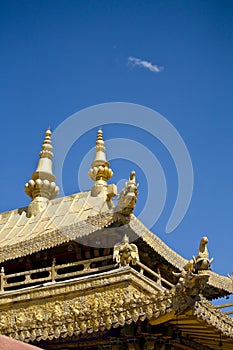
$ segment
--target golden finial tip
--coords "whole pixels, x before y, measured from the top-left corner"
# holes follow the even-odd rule
[[[102,142],[103,138],[103,131],[100,129],[99,128],[97,135],[97,140],[101,140]]]
[[[51,129],[50,131],[50,126],[46,131],[46,136],[51,136],[52,134]]]
[[[48,199],[52,199],[56,197],[59,191],[58,187],[55,183],[55,177],[52,170],[53,146],[52,147],[51,135],[52,133],[49,127],[45,133],[46,135],[43,142],[41,151],[40,156],[36,170],[32,175],[32,179],[28,181],[28,182],[25,186],[25,191],[33,200],[37,197],[42,197]]]
[[[106,159],[106,152],[104,144],[103,133],[103,132],[100,128],[97,133],[96,145],[95,152],[95,157],[93,162],[92,163],[92,167],[89,172],[88,174],[90,178],[94,181],[100,181],[98,180],[105,181],[105,182],[111,178],[113,174],[112,170],[109,168],[109,164]]]

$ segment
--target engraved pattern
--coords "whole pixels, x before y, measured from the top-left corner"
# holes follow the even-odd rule
[[[77,297],[42,302],[39,305],[32,303],[24,307],[18,307],[14,305],[8,311],[0,312],[0,320],[1,332],[16,339],[27,342],[32,341],[37,341],[75,335],[82,333],[91,333],[115,328],[141,320],[150,319],[158,316],[165,311],[168,312],[171,308],[171,298],[168,297],[168,291],[164,295],[160,292],[151,296],[150,295],[139,291],[130,285],[129,287],[123,288],[117,288],[106,291],[95,292]],[[166,294],[166,300],[163,299]]]
[[[4,296],[1,300],[0,325],[1,333],[22,341],[29,342],[58,338],[62,338],[83,333],[91,334],[95,332],[107,330],[130,324],[134,322],[147,320],[152,321],[173,311],[184,312],[188,307],[196,317],[200,318],[216,328],[229,337],[233,338],[233,320],[218,309],[198,294],[203,287],[202,283],[205,276],[201,275],[193,279],[189,277],[190,272],[186,272],[187,276],[182,276],[176,286],[169,290],[158,291],[148,284],[143,275],[139,278],[130,267],[120,268],[116,274],[112,272],[103,276],[90,277],[85,281],[78,281],[66,284],[49,286],[42,288]]]

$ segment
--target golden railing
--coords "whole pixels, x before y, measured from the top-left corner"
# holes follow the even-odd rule
[[[53,259],[52,266],[48,267],[11,274],[5,274],[3,266],[1,269],[0,278],[0,291],[1,293],[7,290],[15,290],[25,286],[34,285],[39,283],[50,282],[55,283],[55,281],[64,280],[83,275],[88,274],[104,271],[111,269],[118,266],[115,264],[105,265],[97,267],[95,265],[99,263],[106,262],[111,259],[112,261],[112,254],[107,256],[95,258],[66,264],[56,265],[56,261],[57,260]]]
[[[165,279],[161,276],[160,272],[157,273],[152,270],[148,267],[142,263],[138,261],[137,260],[136,264],[140,269],[140,273],[143,274],[145,270],[150,276],[150,278],[155,279],[156,279],[156,283],[161,286],[163,284],[170,288],[174,286],[174,285]]]
[[[41,268],[12,274],[5,274],[4,267],[1,268],[0,277],[0,293],[4,293],[6,291],[13,291],[25,287],[41,284],[48,282],[54,283],[60,280],[66,280],[84,275],[102,272],[113,269],[118,267],[118,264],[111,263],[113,258],[112,254],[107,256],[94,258],[86,260],[58,265],[56,265],[56,261],[54,258],[50,267]],[[135,265],[132,265],[139,273],[151,279],[159,286],[171,289],[170,288],[174,286],[161,276],[160,272],[157,273],[142,263],[137,261]],[[99,264],[102,266],[97,266]]]

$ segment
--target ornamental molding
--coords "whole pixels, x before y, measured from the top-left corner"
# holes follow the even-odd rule
[[[169,291],[162,292],[158,291],[151,292],[142,289],[143,284],[138,281],[138,286],[136,286],[136,278],[130,285],[129,282],[114,283],[103,286],[101,278],[99,281],[100,288],[96,288],[95,282],[89,285],[89,290],[80,290],[78,294],[74,289],[71,293],[67,294],[54,295],[51,299],[44,293],[45,297],[37,301],[34,298],[16,303],[12,302],[9,308],[4,307],[0,313],[0,329],[1,333],[19,340],[27,342],[33,342],[43,340],[51,340],[59,337],[64,338],[68,336],[76,335],[77,336],[84,333],[90,334],[97,332],[119,327],[120,326],[129,325],[133,322],[149,320],[171,311],[172,301]],[[36,296],[35,291],[27,295],[34,293],[34,297]],[[55,290],[59,293],[59,287]],[[60,290],[61,293],[65,291]]]
[[[11,308],[11,305],[15,303],[25,305],[29,302],[37,303],[47,298],[51,299],[62,298],[81,294],[86,293],[94,289],[100,291],[113,286],[125,286],[132,285],[136,288],[143,289],[147,294],[154,295],[158,291],[156,283],[150,280],[130,267],[124,267],[102,273],[89,276],[81,277],[63,282],[55,282],[45,283],[43,286],[31,287],[15,291],[4,292],[4,294],[0,295],[0,306],[2,310]]]
[[[193,310],[195,311],[192,313],[200,319],[204,320],[208,324],[215,327],[216,328],[222,333],[228,337],[233,338],[233,319],[227,315],[218,308],[217,308],[206,299],[202,297],[201,297],[200,301],[197,301]]]
[[[188,281],[182,275],[176,286],[169,290],[157,291],[156,284],[130,267],[126,267],[96,276],[91,276],[75,280],[18,292],[10,292],[1,296],[0,327],[0,333],[25,342],[37,342],[41,340],[50,340],[60,338],[70,337],[74,335],[91,334],[130,324],[134,322],[148,320],[150,324],[160,323],[164,316],[168,314],[168,319],[175,319],[177,313],[182,314],[188,310],[195,316],[203,320],[229,337],[233,338],[233,320],[218,309],[200,295],[195,295],[197,287],[200,292],[203,284],[203,275],[199,279],[190,280],[188,275]],[[180,305],[177,309],[177,302]]]
[[[206,286],[209,276],[208,274],[200,273],[195,274],[190,271],[183,270],[181,273],[174,273],[174,275],[178,275],[179,279],[177,283],[173,289],[174,290],[173,299],[173,308],[176,314],[182,313],[188,308],[192,308],[197,300],[199,300],[202,292]]]

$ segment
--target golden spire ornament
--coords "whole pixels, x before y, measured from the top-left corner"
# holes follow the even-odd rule
[[[52,167],[53,149],[51,139],[52,132],[47,128],[45,137],[40,154],[39,153],[40,157],[36,171],[32,174],[31,178],[25,185],[25,192],[28,196],[32,198],[32,202],[29,206],[29,215],[35,215],[44,209],[45,204],[47,204],[49,200],[54,198],[58,195],[59,191],[59,187],[55,184],[55,177],[52,171]]]
[[[95,156],[94,160],[91,165],[92,166],[88,173],[89,176],[95,183],[92,189],[92,194],[93,196],[97,196],[103,189],[107,189],[108,185],[107,186],[107,181],[110,180],[113,175],[113,171],[112,170],[109,166],[109,164],[106,159],[106,151],[104,143],[103,134],[102,130],[99,129],[97,135],[95,151]]]

